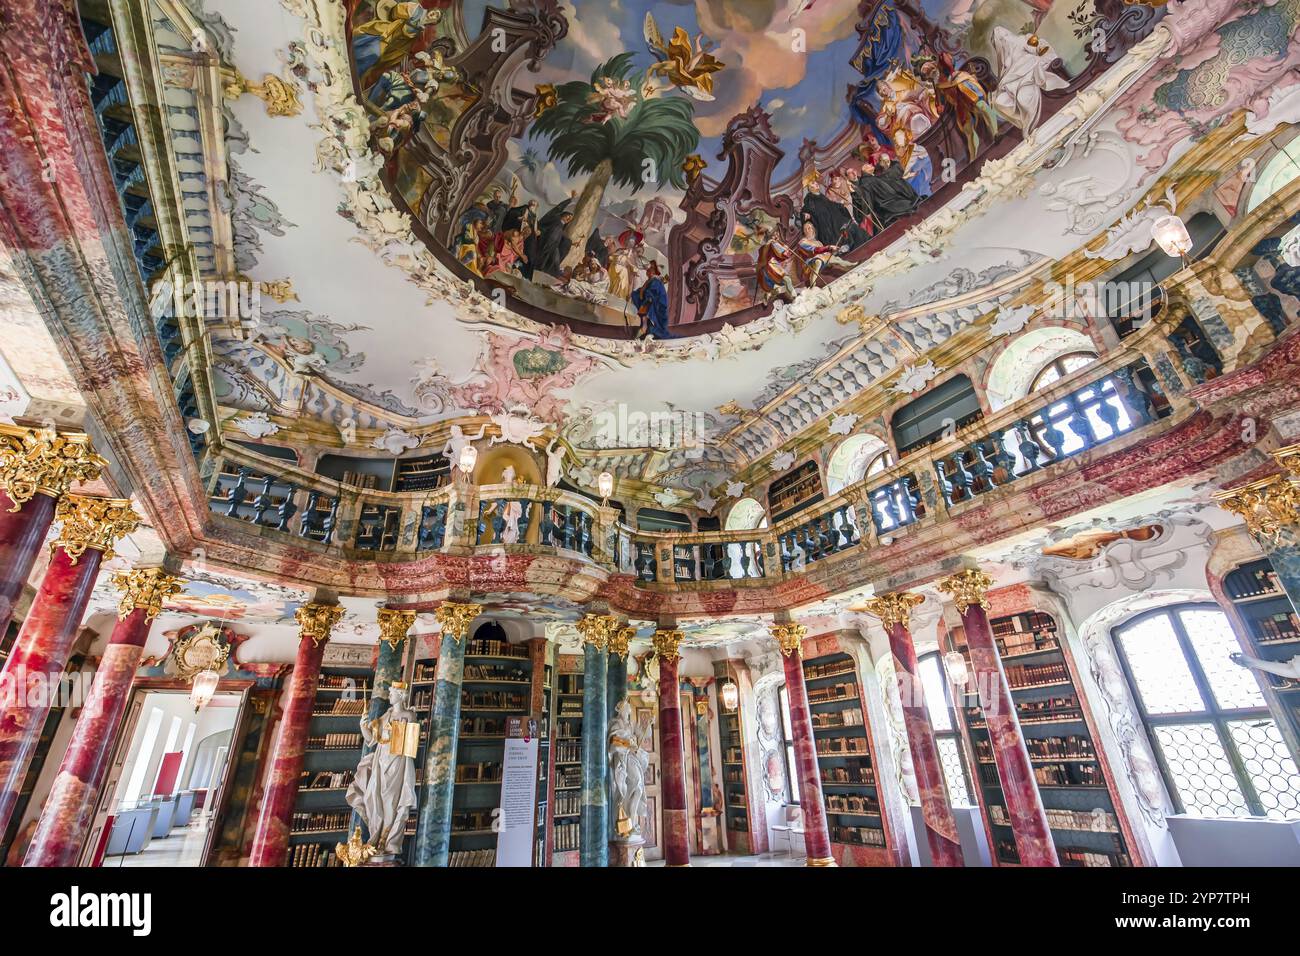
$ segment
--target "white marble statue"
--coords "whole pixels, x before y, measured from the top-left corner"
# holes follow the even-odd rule
[[[1041,37],[1016,35],[1004,27],[995,26],[992,33],[992,42],[997,55],[999,72],[997,89],[991,95],[991,103],[1000,114],[1027,135],[1037,126],[1040,118],[1043,92],[1065,88],[1068,84],[1067,80],[1048,69],[1058,56]]]
[[[548,487],[554,487],[558,484],[563,472],[563,460],[566,453],[564,446],[560,445],[556,439],[552,438],[546,447],[545,452],[547,459],[546,483]]]
[[[458,465],[462,450],[470,444],[483,438],[486,431],[486,425],[482,426],[478,434],[474,436],[467,435],[459,425],[453,424],[450,429],[450,434],[441,452],[448,460],[454,469]]]
[[[415,771],[414,755],[407,755],[404,738],[407,725],[418,722],[418,716],[407,705],[407,688],[395,682],[388,689],[389,708],[376,719],[361,718],[360,727],[364,743],[373,749],[362,757],[345,796],[347,803],[361,818],[369,832],[370,842],[382,856],[395,856],[400,853],[410,810],[416,806]],[[403,738],[394,743],[395,732]]]
[[[631,705],[625,698],[616,705],[614,715],[609,722],[609,763],[612,785],[611,796],[616,815],[616,831],[619,842],[635,842],[641,839],[640,821],[645,802],[645,778],[650,755],[645,748],[650,739],[652,728],[650,715],[647,711],[637,723],[633,722]]]
[[[1269,661],[1251,657],[1240,653],[1231,653],[1230,658],[1240,666],[1273,674],[1294,681],[1300,681],[1300,654],[1285,661]]]

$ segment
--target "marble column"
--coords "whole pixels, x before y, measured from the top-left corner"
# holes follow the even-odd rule
[[[436,669],[433,707],[423,775],[423,795],[420,803],[413,865],[424,867],[446,867],[449,863],[451,830],[466,639],[473,621],[482,611],[481,605],[449,602],[440,605],[435,614],[442,627],[442,636]]]
[[[922,596],[900,592],[874,598],[866,604],[868,612],[879,617],[889,637],[899,688],[905,726],[933,865],[945,867],[963,866],[964,862],[956,825],[948,800],[947,789],[932,728],[928,719],[914,646],[907,625],[913,608],[924,600]]]
[[[576,623],[583,640],[584,656],[581,787],[580,824],[580,865],[584,867],[608,867],[609,816],[608,807],[608,719],[607,704],[608,648],[609,638],[620,626],[616,619],[608,616],[587,614]]]
[[[657,630],[653,639],[659,670],[659,712],[662,819],[662,843],[666,866],[690,866],[690,861],[684,756],[678,677],[679,646],[684,634],[679,630]]]
[[[54,521],[56,502],[67,493],[73,482],[97,480],[106,462],[92,451],[88,437],[80,434],[60,435],[50,428],[32,429],[0,423],[0,636],[6,632],[40,549]]]
[[[1048,822],[1018,719],[1016,709],[987,616],[988,601],[985,593],[993,581],[981,571],[968,569],[941,582],[939,588],[952,595],[962,621],[981,708],[983,712],[1013,834],[1021,864],[1026,866],[1053,867],[1060,865]]]
[[[792,623],[773,624],[772,632],[781,648],[799,788],[805,832],[806,866],[831,867],[836,865],[831,849],[825,805],[802,663],[802,642],[807,630],[803,625]]]
[[[120,537],[136,529],[139,520],[129,501],[68,495],[57,503],[56,518],[62,524],[48,568],[0,677],[0,833],[6,829],[42,729],[55,699],[62,693],[60,682],[102,562],[112,555],[112,546]]]
[[[151,623],[168,597],[181,591],[181,581],[158,566],[117,573],[113,580],[124,593],[119,605],[119,616],[92,683],[25,858],[23,866],[76,866],[91,824]]]
[[[310,602],[294,612],[300,628],[300,640],[287,692],[287,698],[271,757],[270,770],[262,796],[261,808],[248,864],[253,867],[284,867],[288,855],[290,831],[311,720],[315,707],[317,687],[325,647],[333,628],[343,616],[343,607]]]
[[[414,622],[415,612],[411,610],[403,610],[380,607],[377,614],[380,633],[380,641],[372,683],[367,714],[368,720],[377,720],[388,708],[388,688],[394,682],[400,680],[403,668],[403,654],[408,633]],[[363,839],[368,841],[369,833],[358,813],[353,810],[348,827],[349,834],[353,833],[356,827],[361,826]],[[374,750],[373,746],[363,746],[363,755]]]
[[[617,705],[628,698],[627,658],[631,639],[636,633],[636,628],[628,626],[621,625],[611,629],[608,645],[608,661],[606,683],[606,717],[608,729],[608,721],[613,719]],[[617,813],[612,801],[613,788],[611,779],[607,777],[606,784],[607,802],[607,839],[613,841],[617,835]]]

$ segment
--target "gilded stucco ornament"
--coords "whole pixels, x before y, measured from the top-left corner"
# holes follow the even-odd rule
[[[226,99],[237,99],[245,93],[249,93],[262,100],[269,116],[291,117],[299,115],[303,109],[296,83],[286,81],[272,74],[266,74],[261,83],[253,83],[237,72],[232,79],[226,83],[223,91]]]
[[[913,609],[925,601],[922,595],[903,592],[896,592],[872,598],[864,604],[864,610],[880,619],[887,630],[897,624],[908,628]]]
[[[183,581],[162,568],[156,567],[115,572],[112,581],[123,593],[119,606],[119,619],[124,619],[136,610],[143,609],[147,620],[152,620],[160,612],[165,601],[183,590]]]
[[[66,494],[73,483],[98,479],[107,462],[93,451],[89,438],[83,434],[60,435],[52,428],[26,428],[0,423],[0,488],[8,494],[14,505],[8,511],[17,512],[38,493],[58,498]]]
[[[778,641],[783,657],[789,657],[792,653],[802,657],[802,643],[807,633],[806,626],[796,623],[784,623],[782,624],[772,624],[771,629],[772,636]]]
[[[171,650],[176,677],[183,681],[191,681],[198,674],[207,671],[223,672],[232,647],[224,640],[220,627],[210,622],[206,622],[201,626],[193,627],[182,632],[173,643]]]
[[[626,659],[629,652],[630,642],[637,632],[636,627],[626,626],[612,628],[608,640],[608,649],[610,654]]]
[[[135,531],[140,521],[129,500],[68,495],[58,501],[54,520],[63,523],[52,547],[63,549],[75,565],[88,548],[101,551],[105,562],[114,556],[113,545],[122,537]]]
[[[966,569],[938,583],[939,590],[952,595],[958,612],[964,614],[968,607],[976,605],[986,610],[990,608],[986,590],[994,583],[986,573],[977,569]]]
[[[335,850],[336,857],[344,867],[352,867],[364,865],[379,852],[376,847],[363,841],[361,834],[361,827],[357,825],[346,843],[336,843]]]
[[[450,636],[459,644],[464,640],[474,619],[482,613],[482,605],[473,603],[461,603],[445,601],[435,610],[435,617],[441,626],[443,635]]]
[[[592,646],[599,650],[605,650],[609,647],[611,638],[622,625],[615,617],[608,615],[585,614],[575,625],[582,638],[584,645]]]
[[[666,660],[672,660],[680,658],[679,647],[684,637],[682,630],[672,629],[656,630],[652,640],[654,650],[657,657]]]
[[[380,608],[377,613],[381,641],[385,641],[395,652],[407,637],[415,619],[415,612],[411,610],[405,610],[393,608]]]
[[[344,610],[341,606],[311,603],[299,607],[295,613],[295,618],[299,624],[302,636],[310,637],[316,647],[329,640],[332,629],[343,618]]]

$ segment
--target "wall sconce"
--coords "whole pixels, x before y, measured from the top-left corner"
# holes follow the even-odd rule
[[[1152,236],[1154,240],[1166,254],[1172,257],[1178,257],[1185,258],[1192,249],[1192,240],[1185,224],[1178,215],[1169,215],[1156,220],[1152,226]]]
[[[198,672],[193,679],[190,694],[190,701],[194,707],[196,714],[213,699],[219,683],[220,674],[217,670],[206,669]]]
[[[603,471],[598,477],[597,482],[598,492],[603,500],[607,501],[613,491],[614,485],[614,480],[612,474],[607,471]]]
[[[950,681],[955,686],[964,688],[968,685],[970,678],[969,666],[964,656],[959,651],[952,651],[944,655],[944,665]]]
[[[458,467],[465,475],[470,475],[474,471],[477,461],[478,453],[476,448],[472,445],[468,444],[461,449]]]
[[[729,712],[735,712],[738,706],[739,698],[738,687],[734,682],[730,680],[720,686],[720,698],[723,708]]]

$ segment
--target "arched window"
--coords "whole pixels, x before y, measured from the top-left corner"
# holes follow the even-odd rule
[[[752,497],[748,497],[738,500],[733,506],[727,516],[724,528],[729,531],[738,530],[751,530],[768,527],[767,516],[761,503]]]
[[[846,438],[832,453],[827,464],[827,479],[828,493],[834,494],[866,477],[883,471],[895,462],[885,442],[876,436],[868,434],[858,434]]]
[[[1298,176],[1300,176],[1300,138],[1295,138],[1266,161],[1262,169],[1257,172],[1256,185],[1252,191],[1245,212],[1251,212]]]
[[[1300,773],[1272,717],[1254,674],[1232,662],[1231,655],[1240,648],[1224,613],[1214,604],[1184,604],[1148,611],[1113,629],[1113,638],[1169,790],[1180,812],[1209,817],[1263,816],[1295,819],[1300,813]]]
[[[947,785],[950,801],[953,806],[969,807],[974,805],[970,797],[970,788],[947,685],[939,654],[935,652],[919,657],[918,668],[926,708],[935,737],[941,765]]]
[[[1029,390],[1032,393],[1050,385],[1072,373],[1091,364],[1097,360],[1097,354],[1083,351],[1064,354],[1053,359],[1044,366],[1034,377]]]

